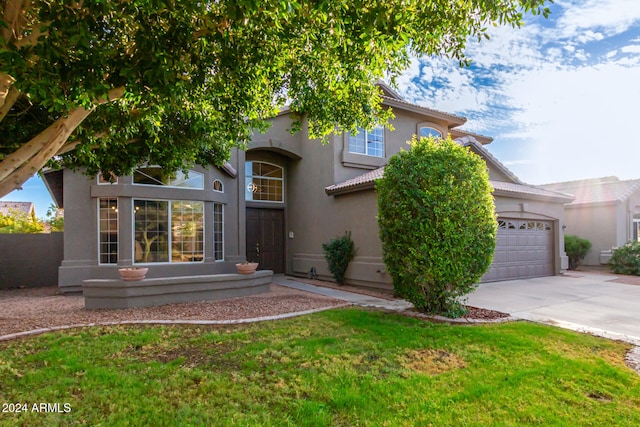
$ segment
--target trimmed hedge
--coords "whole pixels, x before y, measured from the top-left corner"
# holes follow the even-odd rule
[[[413,138],[410,151],[402,151],[391,158],[382,179],[377,182],[378,202],[378,220],[385,264],[392,278],[395,294],[410,301],[421,311],[455,316],[464,313],[460,297],[473,290],[492,262],[497,228],[492,190],[486,164],[482,158],[448,138],[444,140],[429,138],[418,139]]]

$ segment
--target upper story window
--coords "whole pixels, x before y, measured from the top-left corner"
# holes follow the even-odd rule
[[[428,126],[423,126],[419,128],[419,137],[431,137],[442,138],[442,133],[438,130],[432,127]]]
[[[167,174],[161,167],[155,166],[137,168],[134,172],[133,177],[134,184],[139,185],[167,186],[171,187],[197,189],[204,189],[204,176],[201,172],[189,171],[188,175],[181,171],[177,171],[172,174]]]
[[[117,184],[118,182],[117,176],[114,176],[112,173],[110,177],[105,177],[102,173],[98,173],[98,185],[102,185]]]
[[[224,187],[222,181],[218,179],[215,179],[213,182],[212,189],[217,192],[224,192]]]
[[[357,134],[349,134],[348,147],[350,153],[360,154],[378,157],[384,157],[384,127],[380,126],[370,131],[359,128]]]
[[[245,164],[245,200],[250,201],[277,202],[284,202],[284,170],[282,167],[269,163],[257,161],[247,161]]]

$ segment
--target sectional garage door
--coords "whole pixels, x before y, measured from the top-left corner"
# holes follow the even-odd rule
[[[493,263],[481,281],[485,282],[554,275],[554,237],[553,222],[529,219],[519,219],[499,218],[498,223],[498,229],[496,246]]]

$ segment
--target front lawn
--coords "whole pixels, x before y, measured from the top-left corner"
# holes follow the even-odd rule
[[[133,326],[84,328],[0,343],[0,426],[77,425],[108,426],[227,426],[291,426],[540,425],[640,425],[640,376],[623,364],[628,345],[545,326],[523,322],[478,326],[453,326],[430,323],[396,315],[358,309],[339,309],[287,320],[239,326]],[[27,412],[16,412],[18,405]]]

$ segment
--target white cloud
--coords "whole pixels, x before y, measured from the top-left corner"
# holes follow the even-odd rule
[[[640,53],[640,45],[628,45],[630,46],[625,46],[620,49],[622,53]]]
[[[513,120],[527,124],[524,140],[530,151],[535,167],[513,170],[517,175],[519,170],[523,180],[535,183],[609,175],[631,178],[640,177],[637,163],[640,149],[633,139],[637,120],[636,103],[640,96],[640,87],[634,83],[640,75],[640,68],[621,67],[616,64],[607,64],[599,66],[560,70],[547,69],[544,73],[534,72],[523,73],[521,80],[512,82],[506,89],[517,103],[521,103],[521,110],[514,113]]]
[[[640,2],[636,0],[575,0],[568,2],[557,2],[560,6],[566,8],[566,12],[559,17],[556,26],[564,37],[570,38],[577,34],[577,38],[586,42],[594,40],[590,37],[599,37],[594,30],[600,30],[606,36],[622,33],[640,20]]]

